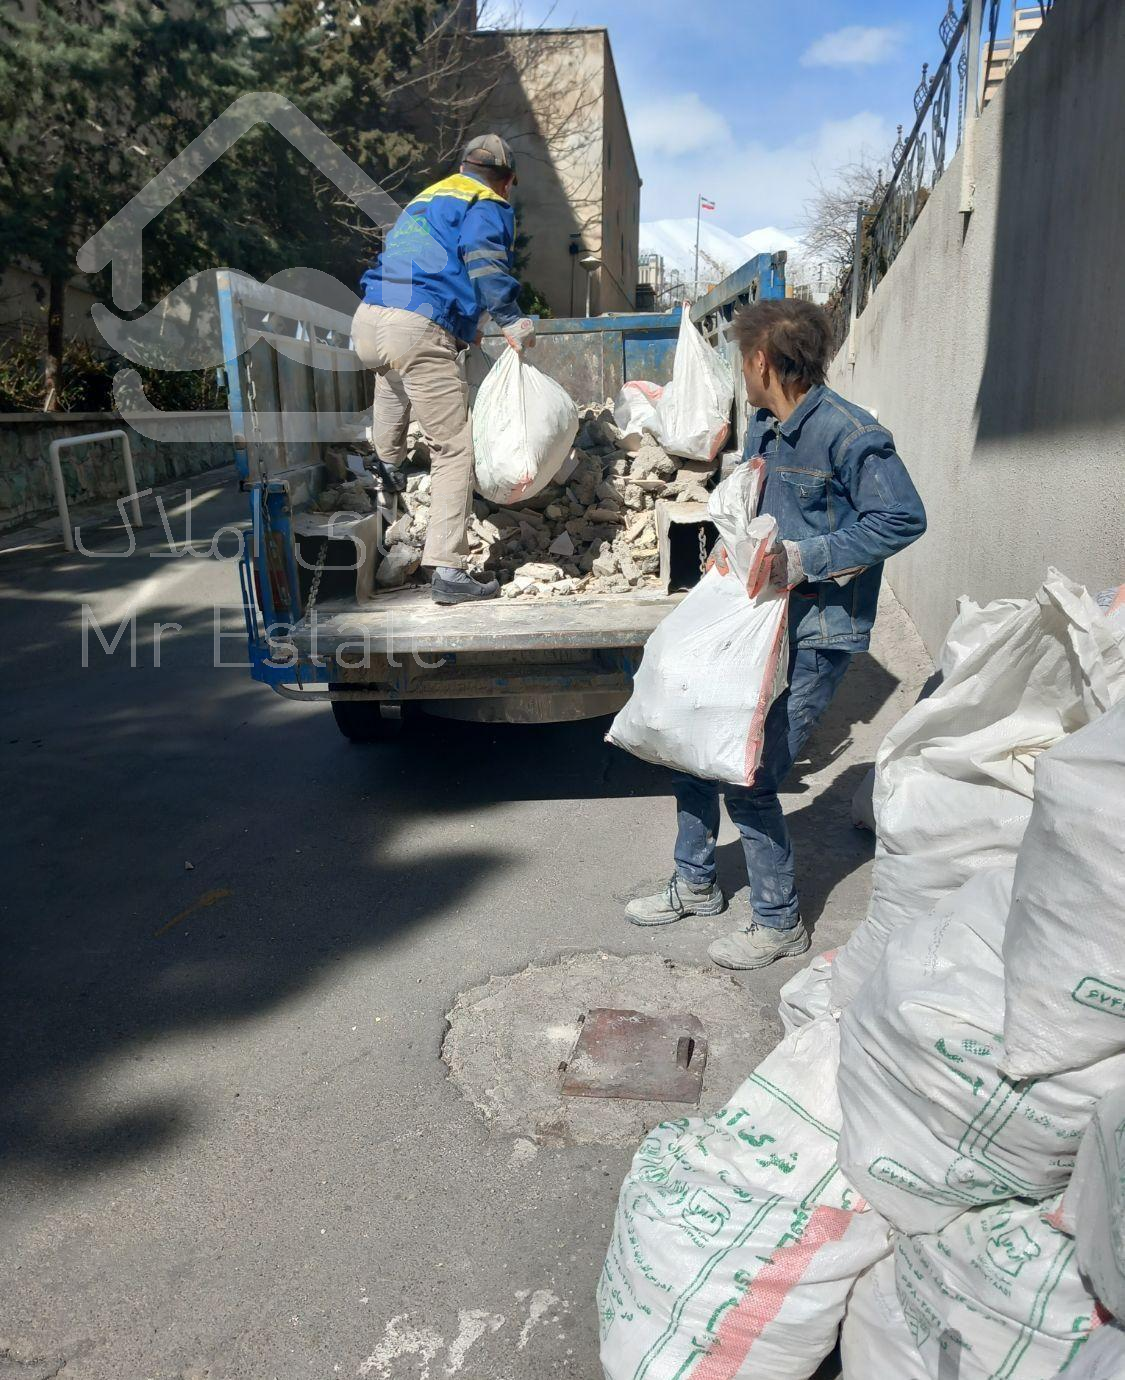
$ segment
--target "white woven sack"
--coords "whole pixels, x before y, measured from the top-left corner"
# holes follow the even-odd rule
[[[838,1044],[836,1023],[827,1017],[784,1039],[717,1114],[659,1125],[642,1144],[622,1188],[610,1246],[598,1289],[602,1365],[608,1380],[808,1380],[832,1348],[854,1278],[889,1250],[886,1225],[851,1191],[834,1161],[840,1109],[834,1092]]]
[[[773,517],[755,518],[761,474],[761,461],[740,466],[711,496],[709,511],[725,543],[725,562],[713,566],[649,637],[631,698],[615,718],[606,740],[645,760],[701,778],[744,785],[752,784],[761,756],[766,715],[787,684],[788,596],[768,584],[769,551],[777,534]]]
[[[894,1257],[891,1253],[860,1275],[849,1297],[840,1335],[842,1380],[924,1380],[929,1380],[925,1366],[914,1342],[898,1299]]]
[[[1035,779],[1035,801],[1016,867],[1013,901],[1004,941],[1005,985],[1005,1070],[1014,1077],[1038,1076],[1089,1063],[1125,1048],[1125,706],[1125,701],[1039,758]]]
[[[728,435],[733,397],[733,379],[726,361],[709,345],[691,322],[689,308],[684,304],[673,366],[673,376],[657,405],[658,430],[657,439],[668,453],[683,458],[712,462],[719,454]]]
[[[1068,1365],[1058,1372],[1054,1380],[1125,1380],[1125,1328],[1111,1320],[1095,1330]]]
[[[477,395],[472,421],[476,489],[487,501],[507,505],[533,497],[551,481],[566,459],[577,434],[579,419],[576,405],[561,386],[524,360],[516,350],[505,349],[486,377]]]
[[[980,869],[1014,862],[1031,811],[1035,764],[1039,755],[1099,716],[1125,694],[1125,654],[1118,630],[1084,589],[1052,570],[1034,599],[1003,610],[991,605],[977,611],[980,638],[971,631],[968,611],[959,622],[960,648],[948,679],[931,696],[915,705],[887,735],[877,753],[874,804],[878,834],[868,917],[837,954],[833,975],[833,1005],[844,1008],[876,965],[886,939],[896,927],[921,917]]]
[[[785,1030],[789,1033],[828,1013],[831,1009],[831,972],[836,950],[831,950],[819,955],[780,988],[778,1013]]]
[[[966,1212],[939,1234],[896,1238],[894,1254],[897,1296],[929,1378],[943,1380],[946,1375],[962,1380],[1050,1380],[1081,1351],[1092,1330],[1099,1328],[1103,1315],[1080,1277],[1073,1241],[1046,1219],[1054,1200],[1043,1206],[1012,1201]]]
[[[623,436],[649,434],[655,436],[659,430],[657,406],[664,392],[663,386],[647,381],[633,380],[625,383],[619,392],[613,408],[614,420]]]
[[[1066,1190],[1062,1219],[1065,1228],[1075,1236],[1079,1262],[1100,1301],[1114,1315],[1125,1320],[1125,1087],[1119,1087],[1103,1096],[1083,1137],[1072,1178]]]
[[[1079,1141],[1103,1092],[1125,1078],[1125,1054],[1039,1081],[1013,1081],[1002,1074],[1003,971],[1001,949],[1011,890],[1011,868],[996,868],[976,876],[926,918],[893,933],[877,970],[841,1017],[841,1059],[838,1084],[843,1117],[839,1161],[850,1181],[900,1232],[937,1232],[967,1208],[1013,1197],[1040,1200],[1063,1189],[1072,1171]]]

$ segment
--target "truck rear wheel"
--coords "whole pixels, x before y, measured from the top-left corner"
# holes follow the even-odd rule
[[[411,704],[392,706],[373,700],[335,700],[330,703],[335,723],[342,735],[352,743],[365,744],[394,741],[416,721],[417,707]]]

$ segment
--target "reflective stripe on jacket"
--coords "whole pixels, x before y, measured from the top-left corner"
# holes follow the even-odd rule
[[[429,317],[463,342],[474,340],[482,313],[487,310],[499,326],[509,325],[521,315],[518,305],[519,284],[513,275],[514,216],[510,203],[482,182],[467,174],[455,174],[425,189],[409,203],[390,232],[382,255],[360,280],[365,302],[410,310]]]

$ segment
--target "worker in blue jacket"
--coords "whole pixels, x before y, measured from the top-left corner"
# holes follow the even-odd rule
[[[431,455],[430,517],[422,564],[432,569],[432,597],[441,605],[494,597],[500,592],[496,580],[480,581],[469,575],[467,529],[472,503],[473,462],[464,352],[479,336],[483,314],[490,314],[512,348],[520,352],[534,343],[534,325],[519,309],[520,284],[513,275],[514,213],[507,197],[517,178],[512,148],[495,133],[473,138],[464,150],[460,171],[426,188],[408,204],[389,234],[382,254],[360,282],[365,297],[353,320],[353,343],[362,362],[376,373],[373,438],[379,458],[396,466],[404,461],[411,412],[427,436]]]
[[[868,649],[885,560],[920,537],[926,528],[925,509],[888,430],[871,415],[825,385],[832,336],[826,312],[812,303],[788,299],[759,301],[734,315],[750,414],[743,460],[761,455],[766,471],[759,512],[776,518],[778,539],[772,553],[771,582],[789,593],[788,687],[766,715],[761,762],[750,787],[678,775],[673,782],[679,812],[674,875],[662,892],[629,902],[626,917],[640,926],[665,925],[688,915],[718,915],[727,902],[715,878],[720,792],[741,837],[749,881],[749,916],[708,949],[713,962],[730,969],[755,969],[808,949],[810,941],[800,913],[791,840],[777,792],[815,726],[826,710],[856,652]]]

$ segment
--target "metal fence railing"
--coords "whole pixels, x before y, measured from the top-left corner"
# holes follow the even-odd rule
[[[915,118],[909,133],[904,136],[902,124],[891,156],[892,168],[888,183],[876,186],[870,206],[858,205],[852,268],[845,273],[831,304],[836,343],[842,345],[854,320],[858,317],[893,262],[954,153],[973,138],[975,123],[981,112],[987,80],[993,76],[997,52],[997,36],[1002,0],[965,0],[959,11],[952,0],[946,0],[947,8],[937,29],[944,49],[931,76],[929,63],[923,63],[921,79],[914,95]],[[964,165],[961,211],[972,210],[971,171],[967,149]],[[1018,6],[1020,10],[1037,9],[1043,18],[1052,7],[1052,0],[1035,0]],[[1015,34],[1010,51],[1015,54]]]

